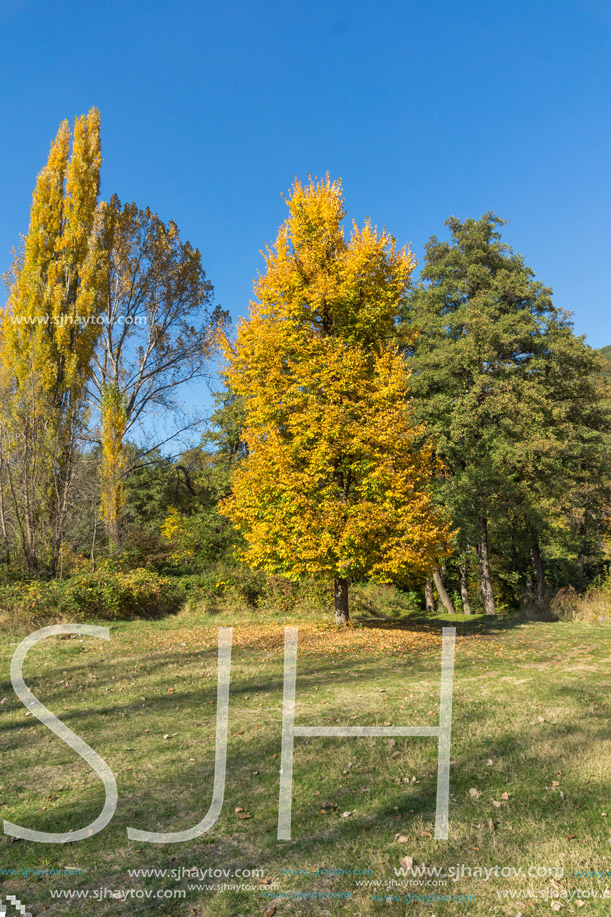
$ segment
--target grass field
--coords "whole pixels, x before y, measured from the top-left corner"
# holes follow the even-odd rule
[[[24,668],[25,680],[36,696],[101,755],[116,774],[120,798],[113,822],[99,834],[77,844],[43,845],[0,837],[3,894],[17,895],[35,915],[246,915],[284,915],[459,914],[609,914],[611,901],[602,896],[611,883],[611,732],[609,725],[611,670],[611,625],[496,622],[392,617],[365,621],[341,633],[312,617],[288,622],[272,615],[188,613],[155,622],[112,623],[110,642],[81,637],[53,638],[31,650]],[[87,825],[102,809],[104,794],[100,780],[80,758],[25,711],[11,688],[8,664],[23,633],[3,633],[0,646],[0,802],[3,819],[38,830],[63,831]],[[285,623],[299,624],[296,722],[305,725],[437,725],[442,623],[457,623],[449,840],[434,841],[437,742],[432,738],[296,739],[291,842],[276,841],[282,712],[283,630]],[[187,844],[157,845],[129,842],[126,828],[176,832],[197,823],[210,806],[213,780],[218,626],[234,625],[226,790],[221,817],[207,834]],[[414,867],[468,867],[463,878],[395,875],[403,857],[412,857]],[[538,870],[539,876],[468,875],[469,868]],[[81,874],[43,876],[8,874],[8,870],[61,870],[79,866]],[[195,878],[179,873],[191,868],[228,870],[226,877]],[[52,898],[60,890],[98,891],[99,899]],[[144,899],[141,895],[186,891],[186,898]],[[520,900],[502,896],[529,890],[547,897]],[[133,869],[167,870],[166,875],[130,876]],[[469,896],[470,900],[432,900],[431,896]],[[218,890],[202,887],[220,883],[237,887]],[[387,900],[410,893],[420,900]],[[132,898],[108,897],[124,889]],[[563,897],[580,889],[581,899]]]

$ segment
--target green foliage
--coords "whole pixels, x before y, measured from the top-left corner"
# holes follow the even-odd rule
[[[215,408],[210,418],[207,431],[203,439],[204,445],[209,445],[213,448],[217,462],[224,464],[229,467],[246,456],[246,446],[243,440],[242,432],[245,426],[246,414],[243,398],[226,388],[214,395]]]
[[[601,373],[606,379],[611,379],[611,345],[607,345],[607,346],[600,348],[598,352],[602,357],[604,362],[601,368]]]
[[[602,553],[610,495],[608,466],[609,416],[600,379],[601,358],[573,332],[569,314],[553,306],[550,289],[534,279],[533,271],[501,239],[502,221],[491,212],[476,220],[449,219],[450,241],[429,240],[421,283],[410,297],[404,317],[409,329],[419,332],[408,358],[415,371],[412,381],[418,420],[426,422],[447,472],[439,482],[438,495],[460,530],[459,545],[463,554],[489,540],[495,586],[504,601],[515,601],[533,577],[532,552],[539,550],[559,585],[576,566],[579,553],[586,553],[593,563]]]
[[[125,487],[125,503],[123,519],[127,532],[140,531],[159,533],[161,522],[166,515],[173,498],[174,473],[171,459],[161,455],[156,449],[152,454],[139,456],[137,452],[131,456],[132,470],[126,478]]]
[[[419,591],[398,589],[394,584],[366,582],[357,584],[353,588],[353,603],[355,610],[369,617],[380,618],[397,618],[406,615],[420,615],[423,610],[421,595]]]
[[[155,618],[178,611],[186,598],[186,584],[177,578],[161,576],[153,571],[139,568],[129,571],[117,570],[108,565],[95,572],[72,577],[66,580],[36,581],[0,586],[0,601],[7,617],[16,621],[38,624],[62,620],[85,622],[97,620],[127,620],[135,618]]]
[[[267,574],[259,570],[253,570],[246,565],[235,560],[210,564],[206,569],[190,578],[190,598],[210,611],[233,609],[237,611],[245,608],[274,611],[284,614],[300,612],[305,610],[328,611],[334,599],[329,585],[314,579],[305,579],[298,583],[278,575]]]

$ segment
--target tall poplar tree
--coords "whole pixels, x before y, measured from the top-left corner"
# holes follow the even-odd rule
[[[52,145],[47,163],[38,178],[33,195],[29,230],[20,252],[16,255],[9,282],[9,298],[2,319],[0,356],[5,370],[3,400],[3,440],[8,456],[5,466],[15,516],[27,569],[38,569],[47,539],[50,543],[47,559],[54,574],[59,568],[70,483],[74,467],[77,438],[85,420],[84,392],[90,373],[92,357],[101,327],[96,321],[103,299],[105,254],[102,236],[103,219],[98,203],[101,156],[99,111],[93,109],[75,120],[73,133],[67,121],[63,122]]]
[[[436,465],[430,446],[414,447],[424,430],[413,423],[409,402],[409,374],[395,340],[397,315],[407,290],[414,263],[410,252],[397,249],[394,238],[366,223],[362,229],[354,225],[349,240],[344,237],[341,185],[328,179],[306,185],[296,182],[288,199],[289,215],[266,259],[266,273],[256,282],[257,301],[251,303],[249,318],[239,324],[235,346],[226,348],[228,387],[243,402],[246,455],[233,471],[231,496],[223,508],[248,543],[245,556],[249,565],[297,579],[306,575],[335,581],[335,619],[340,625],[349,621],[348,591],[350,579],[367,576],[386,582],[431,572],[448,547],[448,525],[430,502],[429,487]]]

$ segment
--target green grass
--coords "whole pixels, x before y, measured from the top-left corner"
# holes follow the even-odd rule
[[[34,878],[14,875],[3,879],[3,892],[17,895],[34,914],[261,916],[275,906],[277,916],[308,915],[435,914],[509,915],[550,913],[550,901],[499,901],[499,890],[595,889],[601,897],[580,907],[562,900],[561,914],[609,914],[609,901],[601,898],[611,879],[577,878],[575,870],[611,870],[610,730],[611,626],[458,619],[454,700],[449,841],[436,841],[422,832],[433,832],[437,759],[435,739],[296,739],[294,767],[293,841],[276,841],[282,710],[282,623],[278,615],[188,613],[154,622],[112,622],[110,643],[89,638],[51,639],[31,651],[23,673],[34,694],[107,760],[118,780],[119,805],[110,827],[86,841],[72,845],[41,845],[0,837],[0,867],[7,869],[82,867],[83,875]],[[399,617],[393,611],[341,635],[310,617],[301,621],[297,687],[297,722],[304,724],[437,724],[442,619]],[[22,634],[4,632],[0,644],[0,803],[4,819],[40,830],[59,831],[88,824],[101,810],[104,790],[95,774],[67,747],[27,713],[11,690],[9,660]],[[210,805],[213,773],[217,627],[234,625],[227,779],[222,815],[209,833],[188,844],[158,846],[129,842],[125,829],[180,830],[198,822]],[[383,893],[403,855],[430,866],[564,867],[563,879],[468,878],[438,886],[413,885],[406,890],[416,894],[474,895],[474,902],[387,903],[370,898]],[[257,891],[189,891],[185,899],[147,903],[141,900],[63,901],[51,899],[50,889],[184,889],[203,880],[130,877],[128,869],[155,868],[174,870],[190,868],[260,869],[271,885],[239,877],[224,881],[257,885]],[[372,870],[365,878],[382,884],[363,888],[363,876],[285,875],[282,870],[318,870]],[[315,892],[350,893],[351,898],[328,900],[290,899],[287,894]]]

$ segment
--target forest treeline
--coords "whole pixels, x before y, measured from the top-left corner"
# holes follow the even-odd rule
[[[296,602],[304,592],[334,604],[337,623],[348,622],[350,583],[391,582],[428,610],[496,613],[521,606],[545,608],[558,591],[582,591],[607,575],[611,495],[609,348],[596,352],[573,329],[570,314],[553,305],[552,292],[502,239],[503,221],[491,212],[472,219],[449,218],[443,239],[430,239],[418,281],[411,252],[369,222],[346,231],[341,183],[328,178],[294,185],[287,199],[288,215],[267,255],[248,314],[233,331],[227,313],[215,304],[199,251],[181,239],[177,225],[116,197],[100,202],[100,115],[95,110],[61,126],[35,185],[28,232],[14,255],[0,331],[0,533],[3,582],[34,606],[51,602],[82,613],[176,607],[182,579],[210,596],[235,592],[246,602]],[[189,383],[205,377],[215,390],[214,408],[207,419],[185,408]],[[177,445],[184,433],[199,444],[184,450]]]

